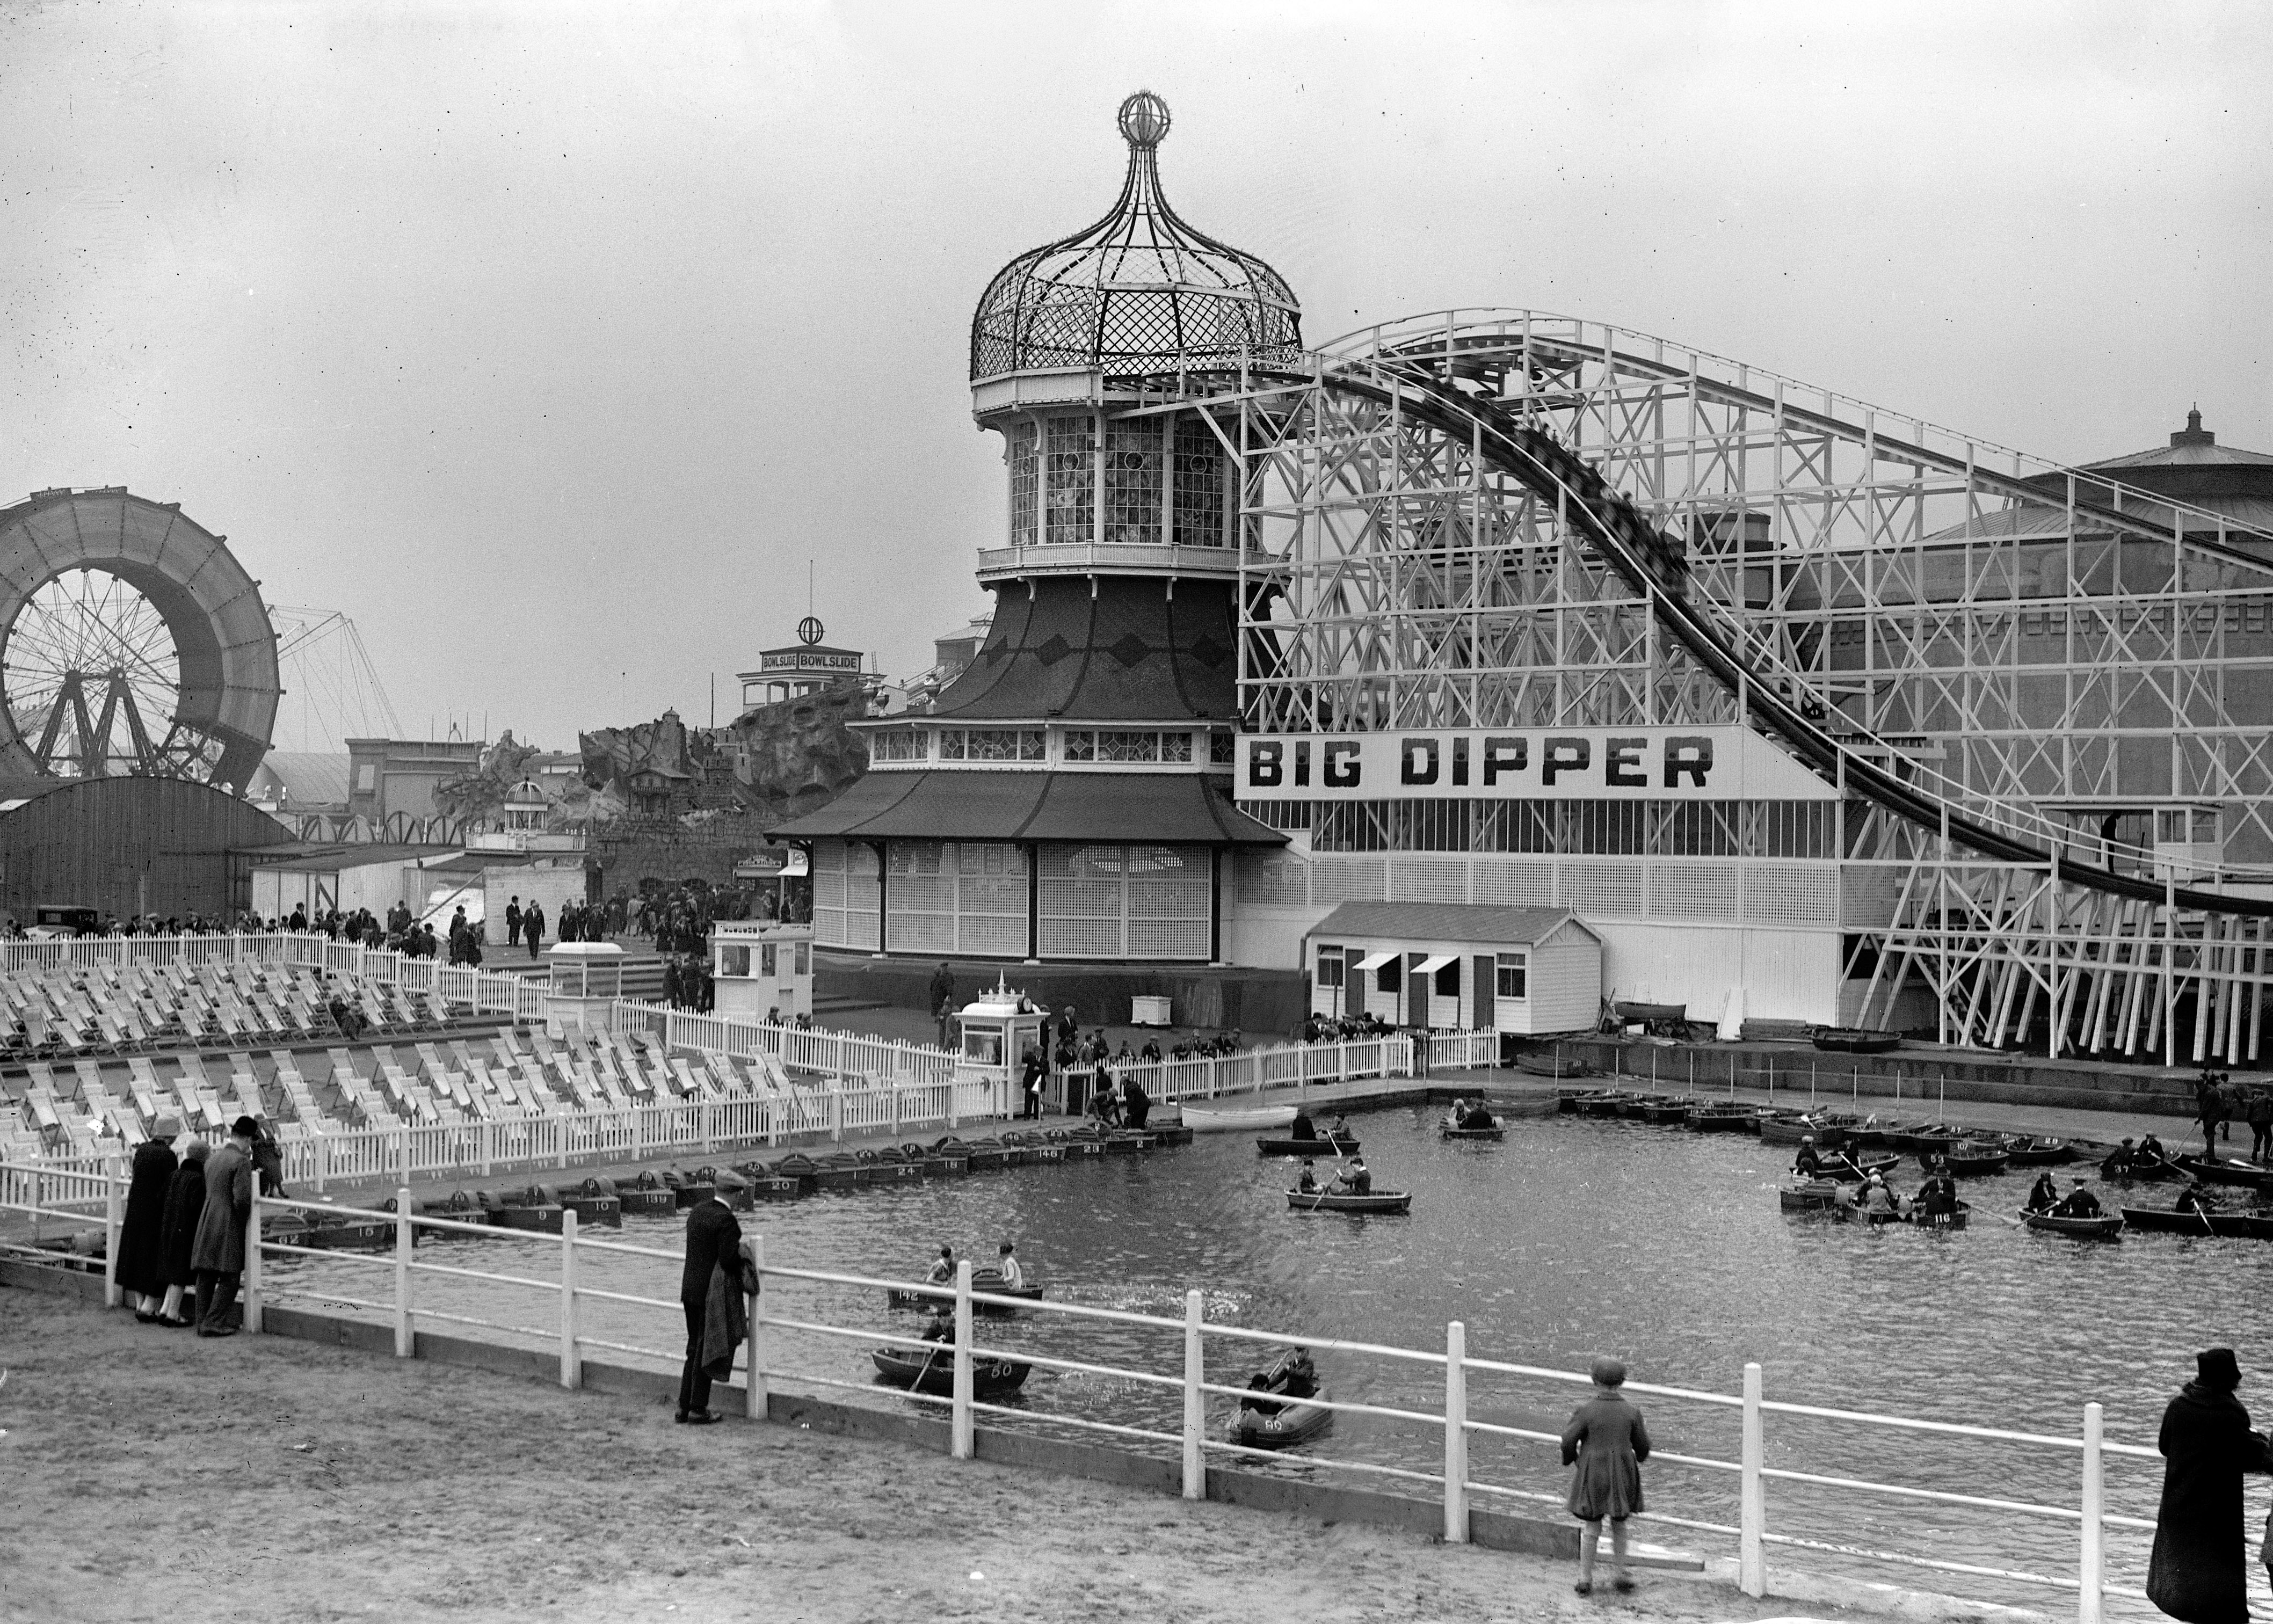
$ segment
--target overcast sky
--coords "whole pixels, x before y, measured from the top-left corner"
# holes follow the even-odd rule
[[[969,312],[1000,264],[1105,212],[1124,166],[1114,108],[1141,86],[1171,103],[1165,189],[1188,220],[1273,262],[1302,300],[1309,338],[1449,305],[1532,306],[1648,331],[2053,459],[2079,461],[2158,444],[2195,400],[2224,441],[2273,452],[2267,221],[2273,185],[2273,31],[2265,5],[1587,4],[861,5],[0,3],[0,492],[122,483],[224,533],[273,602],[350,613],[409,733],[457,717],[567,749],[578,730],[679,709],[692,722],[803,615],[808,558],[831,642],[875,651],[896,677],[929,665],[930,640],[985,606],[971,571],[1004,511],[997,442],[971,424],[965,373]],[[279,745],[322,722],[289,697]]]

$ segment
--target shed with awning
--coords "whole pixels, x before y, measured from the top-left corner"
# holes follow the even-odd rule
[[[1309,932],[1304,953],[1311,971],[1311,1010],[1322,1018],[1371,1014],[1400,1027],[1498,1030],[1530,1036],[1591,1030],[1600,1014],[1603,946],[1599,936],[1568,909],[1550,907],[1407,902],[1345,902]]]

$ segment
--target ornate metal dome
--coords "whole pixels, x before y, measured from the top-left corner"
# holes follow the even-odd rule
[[[1117,123],[1130,148],[1126,178],[1118,202],[1103,220],[1076,234],[1020,255],[994,277],[977,309],[971,330],[971,375],[973,381],[1028,368],[1091,368],[1117,378],[1172,373],[1182,367],[1234,365],[1242,355],[1278,359],[1300,350],[1299,307],[1287,281],[1261,260],[1200,233],[1178,216],[1161,195],[1156,153],[1170,125],[1169,109],[1160,97],[1142,90],[1121,103]]]

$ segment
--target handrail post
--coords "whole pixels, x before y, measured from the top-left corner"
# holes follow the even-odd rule
[[[2083,1418],[2078,1624],[2101,1624],[2104,1575],[2103,1432],[2104,1407],[2096,1402],[2085,1404]]]
[[[414,1357],[415,1344],[410,1304],[410,1263],[415,1241],[411,1194],[407,1181],[396,1192],[396,1230],[394,1260],[394,1351],[396,1358]]]
[[[1765,1595],[1764,1541],[1765,1526],[1764,1469],[1764,1441],[1761,1366],[1751,1361],[1744,1368],[1741,1449],[1739,1543],[1739,1586],[1744,1594],[1758,1598]]]
[[[951,1399],[951,1456],[957,1459],[971,1459],[974,1453],[974,1421],[971,1405],[974,1390],[972,1343],[971,1262],[966,1258],[958,1262],[956,1278],[955,1325]]]
[[[254,1187],[244,1237],[244,1266],[243,1280],[244,1328],[249,1334],[259,1334],[263,1329],[261,1292],[262,1282],[261,1203],[256,1171]]]
[[[1464,1544],[1470,1540],[1467,1498],[1468,1468],[1467,1407],[1465,1366],[1466,1351],[1464,1322],[1454,1321],[1447,1324],[1446,1350],[1444,1476],[1444,1538],[1447,1543]]]
[[[105,1222],[104,1299],[107,1306],[115,1308],[122,1305],[123,1294],[117,1281],[117,1262],[123,1219],[123,1209],[118,1171],[118,1156],[114,1153],[105,1156],[105,1182],[106,1201]]]
[[[1185,1306],[1182,1448],[1182,1499],[1198,1501],[1206,1498],[1206,1469],[1204,1460],[1204,1372],[1203,1336],[1204,1302],[1202,1291],[1195,1289],[1187,1291]]]
[[[767,1387],[762,1329],[764,1322],[764,1242],[762,1235],[754,1235],[750,1241],[750,1253],[759,1289],[750,1304],[746,1346],[746,1416],[752,1420],[766,1420],[769,1415],[769,1396]]]
[[[559,1352],[559,1378],[562,1387],[574,1389],[581,1386],[581,1361],[577,1340],[577,1257],[578,1211],[572,1206],[563,1209],[560,1284]]]

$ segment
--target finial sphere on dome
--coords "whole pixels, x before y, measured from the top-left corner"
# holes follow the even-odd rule
[[[1167,134],[1172,122],[1166,101],[1149,91],[1139,91],[1125,99],[1118,112],[1118,126],[1125,139],[1135,147],[1157,147]]]

